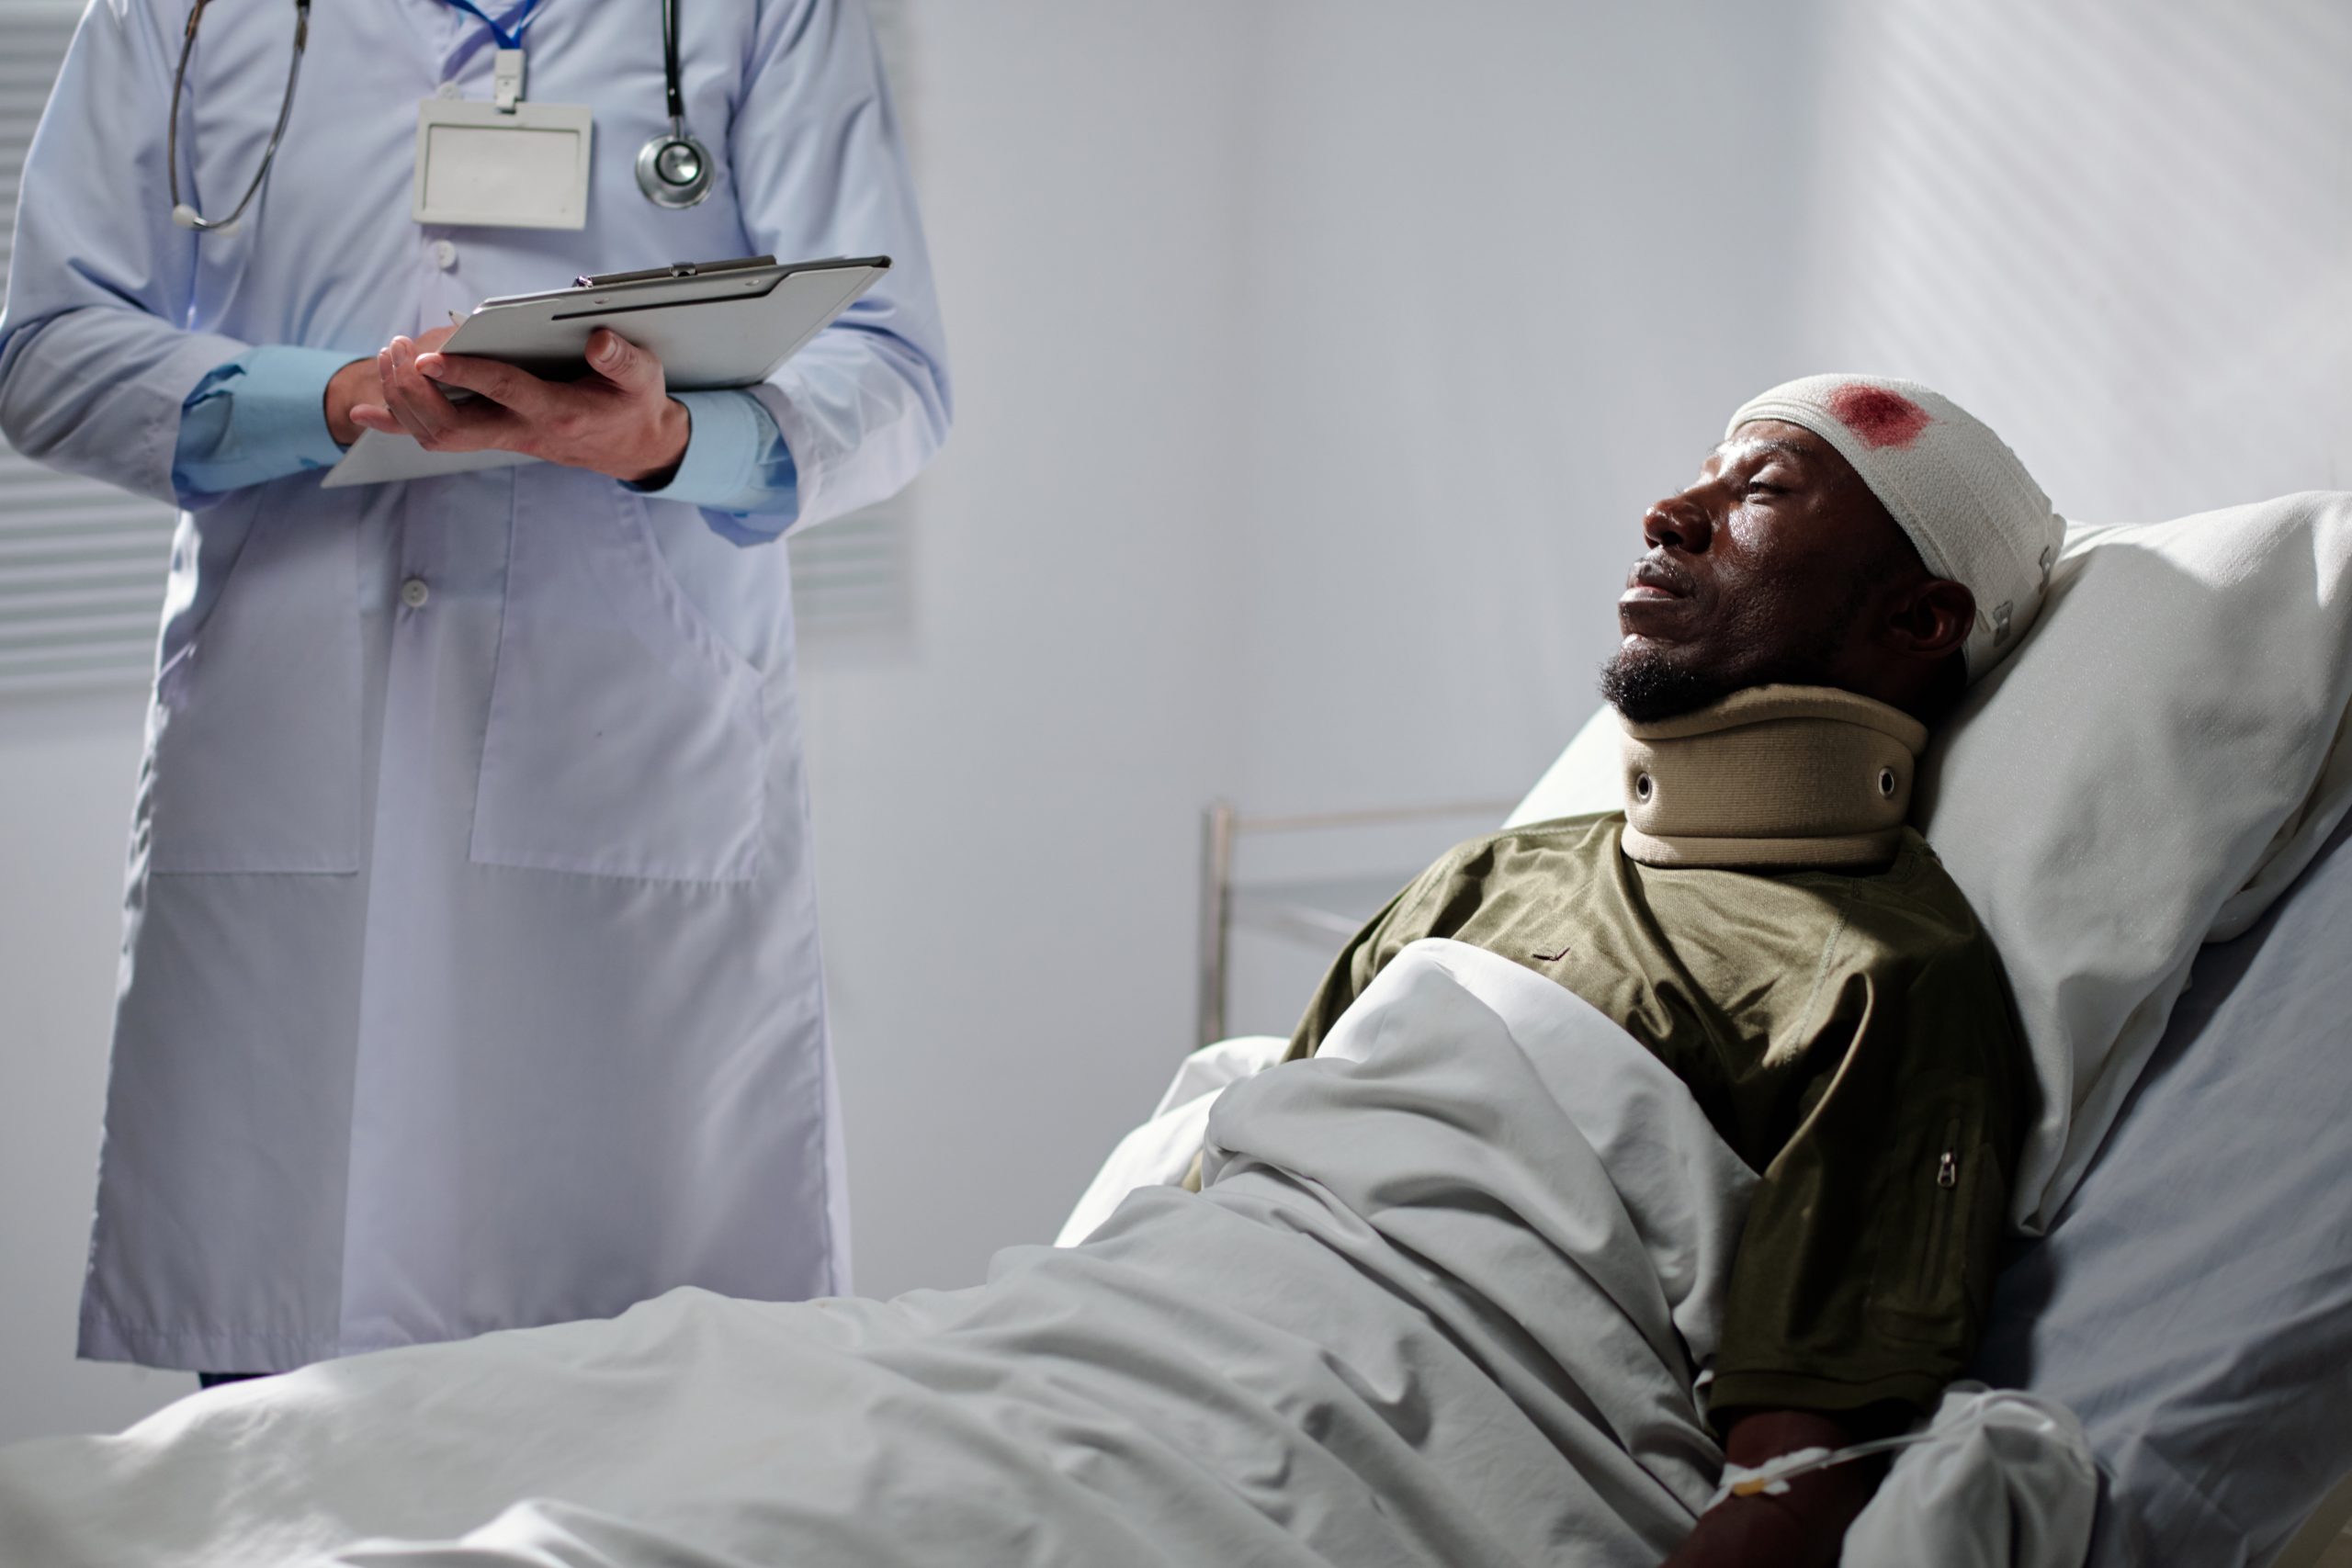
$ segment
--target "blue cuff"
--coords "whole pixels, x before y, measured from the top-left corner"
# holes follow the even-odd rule
[[[688,410],[691,423],[688,445],[676,471],[666,484],[653,489],[632,487],[651,499],[683,502],[702,508],[712,529],[739,545],[771,542],[797,519],[798,509],[797,466],[771,412],[748,390],[675,393],[676,400]]]
[[[356,357],[344,351],[264,344],[210,371],[183,402],[174,468],[175,485],[185,495],[217,494],[306,470],[332,467],[345,452],[329,433],[324,412],[325,389],[335,372]]]

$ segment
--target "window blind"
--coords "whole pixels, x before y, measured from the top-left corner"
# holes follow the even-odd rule
[[[171,509],[88,479],[56,473],[0,445],[0,696],[140,684],[151,669],[174,518]],[[906,629],[911,605],[910,518],[903,500],[895,500],[787,538],[793,562],[795,615],[804,644],[895,635]],[[0,0],[0,288],[5,286],[25,152],[83,6],[75,0]],[[903,118],[909,114],[908,7],[904,0],[868,0]]]
[[[0,695],[141,682],[151,666],[174,516],[171,509],[96,482],[55,473],[0,445]],[[0,284],[5,284],[25,152],[82,6],[48,0],[6,0],[0,4]]]

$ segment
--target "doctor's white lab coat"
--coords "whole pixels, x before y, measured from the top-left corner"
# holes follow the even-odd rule
[[[695,512],[582,471],[537,465],[405,484],[322,491],[309,473],[208,499],[178,519],[131,852],[120,992],[81,1353],[184,1369],[261,1371],[359,1350],[610,1313],[678,1285],[784,1299],[847,1289],[842,1156],[824,1021],[784,548],[728,543]],[[489,98],[492,45],[481,22],[436,0],[319,6],[284,148],[265,192],[236,231],[200,238],[172,225],[164,158],[172,70],[190,0],[96,0],[76,39],[28,163],[0,355],[0,422],[30,456],[166,499],[182,401],[208,373],[256,344],[286,343],[365,354],[496,295],[563,286],[576,274],[736,255],[891,254],[897,265],[876,289],[758,390],[797,458],[804,525],[896,491],[944,439],[948,388],[922,237],[867,22],[854,0],[707,0],[682,7],[688,123],[722,164],[713,197],[686,211],[656,209],[634,186],[635,152],[665,123],[658,6],[546,0],[526,33],[529,97],[595,110],[587,230],[421,229],[409,216],[417,102],[445,89]],[[293,7],[259,1],[209,8],[188,78],[181,175],[207,211],[225,211],[254,171],[281,97]]]

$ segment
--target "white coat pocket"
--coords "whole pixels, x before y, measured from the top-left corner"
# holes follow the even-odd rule
[[[534,472],[517,486],[503,612],[471,834],[470,857],[476,863],[646,880],[724,883],[750,881],[759,875],[768,740],[761,675],[714,633],[669,573],[639,499],[590,474]]]
[[[182,530],[177,548],[195,558],[175,560],[175,599],[204,588],[212,603],[192,632],[168,641],[151,711],[146,807],[151,873],[356,873],[359,865],[362,694],[356,531],[342,520],[311,522],[288,502],[312,490],[305,480],[262,487],[241,533],[230,502]],[[199,580],[219,572],[218,591]]]

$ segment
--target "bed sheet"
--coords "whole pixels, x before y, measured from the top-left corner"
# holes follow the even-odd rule
[[[1159,1188],[1134,1194],[1084,1247],[1001,1253],[988,1284],[965,1292],[776,1306],[677,1291],[618,1317],[357,1357],[189,1398],[117,1438],[57,1439],[0,1450],[0,1559],[58,1568],[713,1568],[753,1562],[1176,1568],[1195,1564],[1611,1568],[1660,1562],[1706,1503],[1722,1461],[1691,1393],[1692,1359],[1708,1353],[1751,1178],[1669,1071],[1600,1013],[1507,959],[1453,943],[1420,943],[1393,962],[1332,1034],[1324,1056],[1237,1086],[1212,1117],[1202,1194]]]
[[[2090,1562],[2098,1568],[2230,1567],[2269,1562],[2352,1462],[2352,1425],[2344,1416],[2352,1384],[2352,849],[2341,826],[2290,894],[2245,936],[2204,949],[2156,1054],[2081,1183],[2044,1238],[2020,1245],[2000,1279],[1976,1375],[2057,1398],[2081,1416],[2103,1471],[2104,1494]]]

